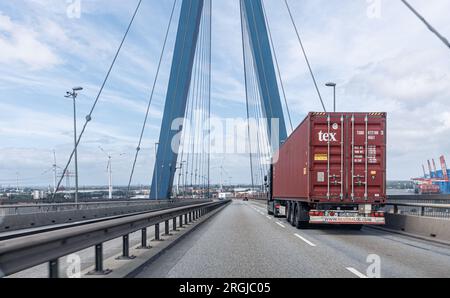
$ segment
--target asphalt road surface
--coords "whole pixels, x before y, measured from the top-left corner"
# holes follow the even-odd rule
[[[450,277],[450,247],[368,228],[358,231],[354,231],[337,227],[317,227],[299,231],[282,219],[269,218],[263,203],[235,201],[151,264],[144,268],[137,277],[141,278],[154,277],[185,278],[302,278],[306,277],[323,278],[348,278],[381,277],[385,278],[416,277]]]

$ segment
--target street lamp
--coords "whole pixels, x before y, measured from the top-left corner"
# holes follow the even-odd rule
[[[75,202],[77,205],[78,201],[78,167],[77,146],[77,132],[76,111],[76,99],[78,95],[77,91],[78,92],[82,91],[84,89],[81,87],[74,87],[73,89],[72,87],[72,92],[68,91],[65,97],[68,98],[72,98],[73,100],[74,121],[74,145],[75,165]]]
[[[180,193],[180,181],[182,184],[183,171],[183,167],[186,162],[187,161],[181,161],[180,163],[180,167],[176,169],[179,169],[179,172],[177,184],[177,195],[181,194]]]
[[[326,84],[327,87],[331,87],[333,88],[334,98],[333,103],[334,101],[334,112],[336,112],[336,88],[337,84],[333,82],[330,82]]]

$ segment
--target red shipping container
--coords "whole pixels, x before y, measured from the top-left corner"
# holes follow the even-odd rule
[[[377,204],[384,204],[386,200],[386,146],[387,142],[386,129],[386,113],[310,113],[307,117],[282,146],[279,151],[274,157],[273,176],[273,199],[283,201],[302,201],[310,203]]]

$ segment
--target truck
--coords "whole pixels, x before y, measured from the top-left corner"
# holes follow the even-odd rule
[[[265,179],[268,203],[268,213],[277,217],[284,215],[289,223],[298,228],[319,224],[347,225],[352,228],[359,229],[364,225],[385,225],[385,215],[382,209],[386,203],[387,178],[386,173],[387,113],[361,113],[309,113],[307,117],[274,154],[269,172]]]
[[[225,200],[233,198],[233,194],[228,192],[222,192],[221,194],[220,192],[218,196],[219,200]]]

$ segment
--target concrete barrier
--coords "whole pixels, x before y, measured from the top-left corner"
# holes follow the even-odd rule
[[[406,215],[386,214],[386,228],[396,231],[402,232],[427,238],[437,239],[436,240],[450,243],[450,219],[443,219],[426,217]]]

